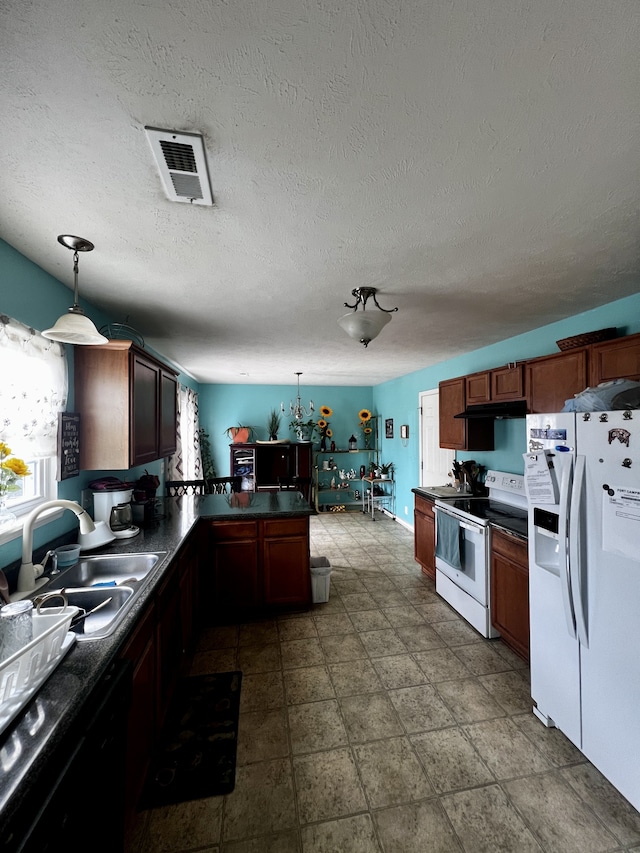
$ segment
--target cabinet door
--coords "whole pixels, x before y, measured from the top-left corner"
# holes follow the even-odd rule
[[[497,402],[518,400],[525,397],[523,364],[517,364],[512,367],[507,366],[503,368],[496,369],[491,371],[491,393],[492,401]]]
[[[132,422],[131,427],[131,466],[145,464],[158,459],[158,424],[159,402],[159,380],[160,368],[156,365],[137,353],[132,353],[132,381],[131,394],[132,398],[131,413]]]
[[[125,795],[127,823],[132,822],[135,816],[137,803],[142,791],[153,753],[156,736],[156,676],[155,653],[155,607],[151,605],[139,623],[121,655],[122,659],[131,661],[133,666],[133,680],[132,701],[128,719],[126,774],[126,791]]]
[[[157,725],[161,730],[179,677],[182,658],[182,631],[180,613],[179,582],[177,569],[173,567],[157,594],[156,603],[157,622],[156,629],[157,714]]]
[[[439,383],[439,432],[440,446],[457,450],[463,450],[466,446],[466,421],[462,419],[455,419],[453,416],[465,409],[465,377],[455,378]]]
[[[619,378],[625,378],[640,382],[640,333],[615,340],[592,345],[590,356],[590,385],[594,386],[602,382],[608,381]]]
[[[267,520],[261,522],[263,535],[262,546],[262,568],[264,599],[265,605],[307,605],[311,599],[311,588],[308,525],[308,519]]]
[[[216,610],[223,612],[231,610],[256,608],[261,600],[259,589],[258,564],[258,534],[256,521],[239,521],[235,522],[213,522],[212,527],[212,545],[214,561],[214,605]]]
[[[466,386],[466,403],[470,405],[476,404],[487,403],[491,401],[491,377],[489,371],[485,371],[465,376]]]
[[[548,413],[561,411],[566,401],[586,388],[588,379],[587,368],[587,347],[540,358],[527,362],[527,394],[529,409],[532,413]]]
[[[176,449],[177,435],[177,381],[175,375],[162,369],[160,369],[160,402],[159,437],[158,457],[162,458],[173,454]]]
[[[440,447],[458,450],[494,450],[494,424],[492,419],[481,418],[468,420],[453,417],[465,409],[466,399],[465,393],[466,383],[466,377],[459,377],[444,381],[439,384],[439,433]]]
[[[500,633],[505,643],[524,659],[529,661],[529,596],[527,544],[513,537],[492,531],[491,567],[491,602],[492,624]]]
[[[434,503],[416,495],[415,499],[414,522],[414,558],[421,566],[422,572],[435,580],[435,517],[433,511]]]

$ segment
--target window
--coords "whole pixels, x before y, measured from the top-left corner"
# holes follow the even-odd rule
[[[32,474],[19,480],[20,490],[11,493],[7,500],[7,508],[19,518],[16,525],[0,530],[0,544],[19,535],[22,527],[22,518],[40,504],[57,496],[56,478],[58,415],[66,406],[68,382],[65,350],[61,344],[46,340],[35,330],[5,315],[0,316],[0,439],[10,447],[14,455],[24,460]]]

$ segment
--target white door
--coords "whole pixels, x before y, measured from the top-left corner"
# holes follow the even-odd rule
[[[420,457],[421,469],[420,486],[442,486],[452,482],[448,475],[452,469],[455,455],[455,451],[439,448],[439,393],[436,389],[419,393],[420,429]]]

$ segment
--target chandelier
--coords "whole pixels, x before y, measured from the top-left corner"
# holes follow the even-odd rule
[[[313,400],[310,400],[308,410],[301,404],[300,389],[300,378],[301,372],[296,372],[297,380],[297,392],[296,403],[290,402],[289,407],[289,414],[296,420],[302,420],[306,418],[315,411]],[[281,412],[286,413],[284,402],[281,402]]]

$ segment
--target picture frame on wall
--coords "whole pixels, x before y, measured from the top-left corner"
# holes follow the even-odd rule
[[[394,438],[394,431],[393,420],[394,419],[390,418],[385,420],[385,438],[390,439]]]

